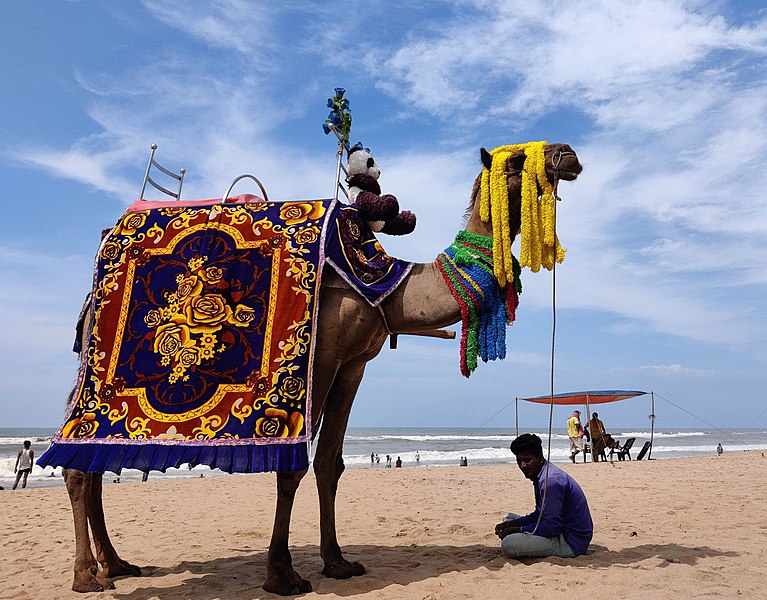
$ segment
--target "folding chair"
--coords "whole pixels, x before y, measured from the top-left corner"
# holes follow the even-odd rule
[[[629,437],[626,441],[622,446],[619,446],[611,450],[610,454],[615,453],[619,461],[624,461],[627,456],[629,460],[632,460],[631,456],[629,452],[633,445],[636,440],[636,437]]]

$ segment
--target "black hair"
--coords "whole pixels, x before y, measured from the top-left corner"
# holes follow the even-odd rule
[[[29,448],[31,445],[31,441],[27,440],[25,440],[23,444],[25,448]]]
[[[516,455],[520,453],[528,453],[541,458],[543,455],[541,438],[534,434],[524,433],[515,438],[510,445],[510,450]]]

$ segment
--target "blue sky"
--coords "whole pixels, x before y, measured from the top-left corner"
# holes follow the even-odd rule
[[[157,143],[160,163],[188,171],[183,197],[190,199],[220,197],[235,175],[257,174],[273,199],[321,198],[333,194],[334,143],[322,133],[326,99],[336,86],[346,87],[354,120],[351,138],[370,147],[382,168],[381,187],[418,215],[417,232],[400,239],[381,237],[390,255],[428,262],[453,240],[479,168],[478,148],[542,139],[572,144],[585,168],[578,181],[561,185],[557,231],[569,254],[556,273],[557,313],[555,391],[609,388],[654,390],[663,397],[657,401],[658,427],[767,427],[765,388],[767,365],[767,205],[763,198],[767,175],[767,11],[763,2],[669,1],[506,2],[481,0],[376,2],[115,1],[1,4],[0,9],[0,87],[0,166],[5,214],[0,223],[0,362],[0,426],[57,426],[77,367],[71,350],[74,324],[89,283],[99,235],[137,197],[151,142]],[[508,359],[480,366],[468,381],[459,376],[458,342],[402,337],[397,351],[385,349],[369,367],[350,420],[356,426],[479,426],[518,396],[545,394],[549,389],[552,281],[549,273],[526,273],[517,323],[508,331]],[[638,398],[600,409],[607,426],[646,427],[650,402]],[[547,408],[524,406],[519,410],[523,427],[546,424]],[[514,426],[513,404],[486,426]],[[561,426],[570,410],[555,409],[554,423]]]

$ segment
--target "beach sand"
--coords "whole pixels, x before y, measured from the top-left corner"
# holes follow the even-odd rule
[[[583,487],[591,507],[596,532],[588,554],[569,560],[553,558],[521,562],[504,559],[492,529],[507,511],[527,512],[533,508],[532,486],[513,465],[485,467],[413,467],[400,469],[364,468],[348,470],[339,482],[337,530],[347,559],[363,562],[368,573],[345,582],[323,578],[319,549],[318,504],[313,474],[307,475],[297,495],[292,524],[291,547],[295,567],[315,588],[306,598],[432,599],[451,598],[609,598],[614,599],[767,598],[767,514],[766,507],[767,458],[759,451],[698,458],[634,462],[564,465]],[[117,579],[115,590],[97,594],[71,593],[74,544],[71,511],[65,487],[0,491],[2,540],[0,547],[0,598],[233,599],[276,598],[261,589],[275,502],[275,478],[270,473],[104,485],[104,504],[113,542],[123,558],[143,567],[143,577]]]

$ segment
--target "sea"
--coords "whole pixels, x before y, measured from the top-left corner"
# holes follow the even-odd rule
[[[387,453],[391,458],[393,464],[399,456],[404,468],[458,466],[461,458],[465,457],[469,467],[515,463],[508,446],[516,434],[516,429],[494,428],[473,429],[467,428],[350,428],[345,435],[343,456],[346,468],[385,468]],[[662,460],[715,454],[717,444],[721,443],[726,453],[752,450],[767,451],[767,429],[661,429],[655,431],[651,458]],[[0,486],[9,491],[15,479],[14,466],[17,455],[25,440],[30,440],[37,458],[48,448],[53,428],[0,428]],[[544,451],[554,463],[569,461],[569,442],[565,429],[552,430],[550,449],[548,431],[541,429],[519,429],[520,433],[536,433],[544,441]],[[35,465],[28,479],[28,487],[42,487],[63,485],[60,468],[41,468]],[[150,480],[161,478],[183,478],[222,475],[226,474],[201,465],[190,469],[183,465],[181,469],[170,469],[165,473],[150,472]],[[622,443],[629,437],[637,438],[631,453],[634,460],[645,441],[650,440],[650,430],[610,430],[611,435]],[[141,481],[142,472],[127,469],[120,474],[119,482]],[[105,475],[105,483],[118,482],[117,475],[109,473]]]

